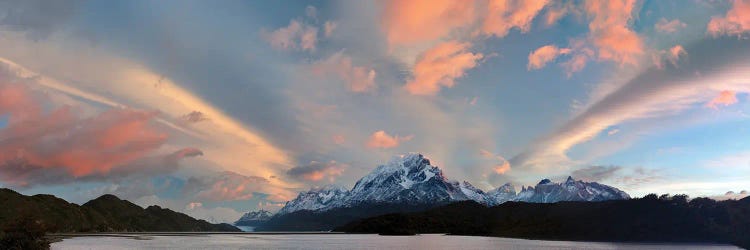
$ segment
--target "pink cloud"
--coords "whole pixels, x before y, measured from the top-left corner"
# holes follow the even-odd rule
[[[324,37],[330,37],[338,25],[336,22],[330,21],[326,21],[324,24]]]
[[[423,53],[419,58],[413,69],[413,78],[405,84],[405,89],[410,93],[416,95],[434,95],[443,87],[452,87],[455,83],[455,79],[463,76],[466,71],[477,66],[479,60],[483,58],[482,53],[472,53],[467,51],[471,47],[471,43],[461,43],[453,41],[439,44]]]
[[[550,7],[547,8],[546,13],[544,20],[545,25],[549,27],[555,24],[559,20],[569,13],[573,7],[572,2],[564,3],[558,1],[554,1],[550,3]]]
[[[246,200],[252,198],[255,192],[259,192],[263,190],[263,186],[271,184],[265,178],[253,176],[245,176],[232,172],[226,171],[218,175],[205,177],[193,177],[189,178],[184,191],[187,193],[194,194],[195,197],[203,200],[216,201],[227,201]]]
[[[344,135],[334,135],[332,138],[333,142],[338,145],[344,144],[346,141],[346,137],[345,139]]]
[[[652,56],[653,58],[654,64],[657,68],[662,69],[663,67],[662,62],[665,60],[672,64],[674,67],[678,66],[679,60],[683,57],[687,55],[687,53],[681,45],[677,45],[672,47],[668,50],[662,50],[657,52]]]
[[[338,77],[346,83],[349,90],[353,92],[366,92],[374,90],[376,86],[375,80],[376,74],[375,70],[353,65],[352,59],[342,52],[338,52],[326,59],[315,63],[312,66],[312,71],[318,75],[327,75],[332,74]]]
[[[315,161],[311,161],[309,164],[298,166],[288,170],[287,174],[293,178],[316,182],[325,179],[333,182],[335,178],[342,175],[346,168],[348,168],[348,165],[339,163],[332,161],[325,163]]]
[[[657,31],[664,33],[674,33],[678,31],[678,30],[686,27],[687,25],[679,20],[680,19],[675,19],[670,21],[666,21],[668,20],[664,18],[661,18],[654,26]]]
[[[559,48],[554,45],[547,45],[537,49],[529,54],[528,61],[527,70],[534,70],[543,68],[547,63],[556,59],[560,55],[568,54],[572,51],[567,48]]]
[[[251,199],[257,194],[264,194],[266,200],[273,202],[282,202],[287,201],[293,197],[294,193],[284,188],[276,186],[272,182],[265,178],[256,176],[246,176],[235,172],[227,171],[205,176],[196,176],[188,178],[182,190],[183,194],[196,200],[201,201],[239,201]]]
[[[731,8],[724,17],[713,17],[707,27],[707,32],[713,36],[728,35],[736,35],[738,36],[749,31],[750,31],[750,0],[734,0]]]
[[[291,20],[289,25],[287,27],[283,27],[269,33],[264,32],[265,39],[270,43],[273,48],[281,50],[295,50],[297,49],[305,51],[314,51],[316,48],[318,28],[308,25],[296,20]]]
[[[598,51],[598,59],[601,60],[613,61],[623,65],[627,64],[634,65],[638,64],[638,57],[644,53],[644,46],[641,38],[634,31],[630,29],[628,24],[632,17],[636,1],[634,0],[616,0],[608,1],[590,0],[585,2],[585,10],[587,14],[591,19],[589,24],[590,38],[592,42]]]
[[[401,137],[397,135],[393,136],[389,135],[385,131],[381,130],[377,131],[371,135],[366,145],[371,148],[391,148],[396,147],[402,142],[411,140],[413,137],[412,135]]]
[[[532,21],[537,15],[547,4],[547,0],[526,1],[520,0],[490,0],[488,3],[487,14],[482,26],[482,32],[486,34],[498,37],[505,37],[511,29],[518,28],[523,34],[530,30]]]
[[[0,115],[8,115],[10,119],[6,127],[0,130],[0,173],[4,181],[16,186],[26,186],[45,183],[59,183],[75,179],[98,178],[122,178],[140,171],[170,171],[179,159],[203,154],[200,150],[192,148],[183,149],[169,155],[153,156],[153,153],[165,143],[167,135],[155,129],[151,124],[157,113],[130,109],[113,109],[85,118],[81,117],[71,107],[65,106],[45,113],[40,110],[41,102],[37,100],[34,92],[19,84],[13,83],[0,83]],[[147,163],[154,163],[158,159],[158,163],[150,169],[140,166]]]
[[[708,103],[705,105],[708,107],[716,109],[720,106],[728,106],[734,104],[738,102],[736,95],[736,92],[727,90],[723,91],[721,91],[718,96],[717,96]]]
[[[382,21],[382,26],[386,35],[388,43],[392,46],[397,45],[407,45],[432,41],[445,36],[454,29],[460,27],[470,24],[475,20],[475,3],[471,1],[435,0],[419,0],[407,1],[389,0],[384,3]]]

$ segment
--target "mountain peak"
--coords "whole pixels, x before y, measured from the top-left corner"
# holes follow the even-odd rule
[[[573,176],[568,176],[567,181],[566,179],[566,183],[573,183],[576,181],[571,177]]]
[[[537,184],[540,185],[545,185],[550,184],[552,183],[550,179],[546,179],[546,178],[542,180]]]

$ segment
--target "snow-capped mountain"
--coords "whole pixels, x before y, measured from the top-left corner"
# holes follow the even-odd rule
[[[241,218],[237,220],[234,224],[240,226],[255,226],[259,224],[269,220],[272,216],[271,212],[262,209],[257,211],[252,211],[244,214]]]
[[[486,193],[486,197],[490,203],[489,205],[497,205],[509,201],[516,199],[516,192],[514,187],[511,183],[507,183],[503,185]]]
[[[509,201],[539,202],[544,203],[562,201],[597,201],[630,198],[626,193],[615,188],[594,182],[575,181],[570,176],[565,183],[554,183],[546,178],[534,187],[523,187],[521,192],[517,193],[514,187],[509,183],[488,192],[478,189],[468,182],[460,182],[448,180],[439,168],[431,165],[429,160],[419,153],[412,153],[404,155],[397,156],[384,165],[379,166],[370,173],[359,180],[350,191],[339,187],[328,187],[312,189],[301,193],[293,200],[288,202],[278,213],[280,215],[300,210],[323,211],[338,208],[381,203],[416,205],[439,205],[455,201],[472,200],[485,205],[492,206]]]
[[[564,183],[555,183],[547,179],[542,180],[534,187],[523,188],[514,200],[518,201],[542,203],[550,203],[562,201],[601,201],[608,200],[631,199],[628,194],[616,188],[594,182],[575,181],[570,175]]]
[[[319,188],[314,188],[306,192],[302,192],[293,200],[287,202],[283,208],[279,210],[277,214],[284,214],[302,210],[321,211],[342,206],[344,201],[349,197],[349,191],[337,186],[326,186]]]

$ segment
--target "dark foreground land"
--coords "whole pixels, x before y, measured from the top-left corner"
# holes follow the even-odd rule
[[[727,243],[750,249],[750,197],[741,200],[717,201],[705,198],[697,198],[688,202],[685,196],[662,196],[650,195],[643,198],[617,201],[593,202],[563,202],[547,204],[536,203],[509,202],[493,207],[486,207],[474,202],[460,202],[432,209],[422,212],[389,214],[356,221],[337,228],[333,231],[353,233],[378,233],[388,235],[401,235],[435,233],[447,233],[461,235],[497,236],[503,237],[556,240],[589,241],[644,242],[686,242]]]
[[[49,247],[49,240],[43,236],[48,233],[103,232],[240,232],[238,228],[228,224],[213,224],[203,220],[197,220],[187,215],[157,206],[151,206],[145,209],[126,200],[122,200],[112,195],[104,195],[79,206],[51,195],[43,195],[25,196],[9,189],[0,189],[0,249],[45,249]]]

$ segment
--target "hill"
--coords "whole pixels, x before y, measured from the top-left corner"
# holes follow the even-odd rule
[[[492,207],[487,207],[471,201],[460,202],[421,212],[392,214],[384,215],[356,221],[335,229],[335,231],[354,233],[407,234],[440,233],[538,239],[586,241],[648,242],[695,242],[730,243],[746,248],[750,246],[750,198],[717,202],[706,198],[697,198],[688,202],[685,196],[662,196],[650,195],[640,199],[588,202],[531,203],[521,202],[508,202]]]

